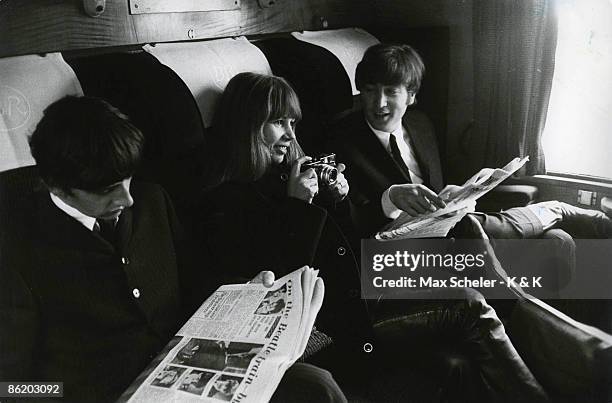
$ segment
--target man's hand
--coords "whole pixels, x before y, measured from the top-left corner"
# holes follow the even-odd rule
[[[389,197],[392,203],[398,208],[402,210],[411,216],[415,217],[427,213],[435,211],[439,208],[446,208],[446,203],[431,190],[422,184],[404,184],[400,185],[394,185],[390,188]]]
[[[301,173],[301,164],[312,159],[306,156],[297,160],[292,167],[289,177],[287,189],[287,196],[302,200],[310,204],[315,196],[318,192],[318,179],[315,170],[311,168]]]
[[[338,202],[342,201],[345,198],[349,191],[349,187],[348,182],[342,172],[346,169],[345,165],[340,162],[337,166],[338,173],[336,182],[332,185],[328,187],[329,193],[333,201]]]
[[[261,271],[248,283],[261,283],[267,288],[269,288],[273,286],[275,281],[275,276],[273,272],[271,271]]]

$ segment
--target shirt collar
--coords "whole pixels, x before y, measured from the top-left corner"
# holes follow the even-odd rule
[[[67,204],[60,198],[56,194],[50,193],[51,200],[57,207],[71,217],[75,219],[91,231],[93,231],[96,222],[96,218],[88,216],[71,206]]]
[[[400,138],[403,138],[403,131],[401,121],[399,124],[391,133],[375,129],[366,119],[366,123],[371,130],[385,147],[388,147],[389,143],[389,137],[392,132],[396,137],[400,134]]]

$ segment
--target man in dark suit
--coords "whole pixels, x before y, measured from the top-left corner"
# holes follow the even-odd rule
[[[357,87],[360,91],[363,110],[351,114],[340,122],[338,132],[332,139],[331,147],[348,167],[345,174],[351,185],[351,198],[358,208],[357,221],[363,236],[371,235],[404,211],[414,217],[444,207],[446,201],[459,187],[453,185],[445,186],[436,139],[433,127],[427,117],[418,111],[408,109],[416,100],[425,67],[418,53],[408,45],[379,44],[370,47],[357,67],[355,79]],[[584,232],[584,228],[592,229],[590,237],[608,237],[612,235],[612,223],[603,213],[580,209],[564,203],[552,201],[523,208],[516,208],[490,215],[478,213],[474,215],[490,236],[502,238],[526,238],[538,236],[550,228],[559,227],[574,232]]]
[[[198,266],[190,264],[189,254],[168,196],[159,186],[131,181],[143,148],[143,135],[122,113],[102,100],[85,97],[66,97],[48,107],[32,136],[30,144],[42,181],[30,200],[14,211],[0,211],[4,222],[11,223],[0,230],[0,381],[59,381],[64,383],[64,401],[114,401],[166,344],[184,322],[218,285],[219,280],[201,265],[207,262],[206,254],[200,254]],[[345,401],[344,396],[327,371],[307,365],[289,371],[278,391],[285,397],[322,398],[329,401]],[[254,279],[271,287],[274,280],[272,272],[263,272]]]
[[[350,169],[348,178],[351,184],[351,196],[354,202],[364,210],[360,224],[369,232],[373,232],[389,221],[387,215],[393,213],[394,205],[414,214],[423,213],[433,206],[442,206],[444,202],[436,195],[444,186],[438,148],[433,127],[425,116],[416,111],[407,111],[409,105],[414,104],[425,66],[416,52],[408,46],[395,46],[377,45],[369,48],[356,71],[356,84],[361,93],[363,112],[359,111],[348,116],[338,125],[343,130],[332,140],[339,159],[346,162]],[[391,58],[401,59],[392,67],[387,67],[385,62]]]
[[[339,160],[347,164],[346,176],[351,186],[349,195],[355,206],[354,217],[363,237],[369,237],[403,212],[416,216],[445,207],[445,196],[451,196],[459,187],[445,185],[435,133],[427,117],[418,111],[408,109],[415,102],[425,68],[421,58],[411,46],[379,44],[370,47],[357,67],[355,81],[361,93],[362,110],[348,115],[337,125],[339,129],[332,138],[329,149],[336,151]],[[478,220],[490,236],[502,238],[526,238],[539,236],[546,230],[563,223],[572,224],[583,219],[594,219],[598,228],[612,234],[610,222],[603,214],[590,212],[557,202],[548,202],[528,207],[511,209],[503,213],[489,214],[476,213],[464,219],[463,224]],[[420,302],[415,300],[410,308],[405,304],[400,309],[412,309],[426,319],[427,326],[416,323],[411,333],[425,335],[416,344],[422,353],[434,361],[436,352],[452,339],[460,345],[462,337],[443,337],[452,334],[464,335],[466,330],[459,314],[456,322],[430,313],[446,302]],[[509,377],[502,376],[489,384],[506,396],[523,388],[535,399],[536,394],[528,387],[538,384],[526,368],[521,370],[522,383],[508,387]],[[468,356],[480,367],[477,372],[486,373],[492,363],[473,354]],[[516,368],[521,367],[521,358],[514,351]],[[390,304],[383,303],[377,307],[383,314]],[[467,384],[460,374],[453,382]],[[475,297],[467,293],[464,298],[470,303]],[[463,229],[470,229],[469,225],[459,225]],[[485,321],[486,315],[480,314],[480,319]],[[463,368],[460,362],[456,367]]]

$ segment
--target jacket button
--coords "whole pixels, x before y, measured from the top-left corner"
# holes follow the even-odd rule
[[[132,292],[134,297],[138,299],[140,296],[141,295],[139,290],[138,288],[134,288]]]
[[[340,256],[342,256],[346,254],[346,249],[342,246],[337,249],[337,254]]]
[[[287,181],[288,179],[288,174],[284,173],[283,172],[280,176],[280,179],[283,181]]]
[[[121,258],[121,263],[124,265],[129,265],[130,262],[129,259],[130,258],[124,257]]]

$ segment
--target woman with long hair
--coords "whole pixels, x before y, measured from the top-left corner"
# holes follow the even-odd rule
[[[305,156],[296,138],[295,132],[296,124],[301,118],[301,108],[296,94],[284,78],[247,72],[236,75],[229,83],[220,100],[213,121],[213,135],[209,140],[208,151],[213,153],[212,158],[210,184],[217,185],[227,182],[249,183],[257,181],[272,171],[287,170],[287,195],[310,203],[319,190],[324,191],[335,201],[341,201],[348,194],[348,183],[340,171],[335,183],[326,189],[319,189],[318,183],[314,169],[309,169],[304,172],[300,172],[301,165],[312,158]],[[340,163],[338,171],[344,170],[344,165]]]
[[[351,231],[350,208],[347,196],[349,189],[348,183],[342,172],[345,166],[338,163],[336,180],[331,186],[319,181],[315,169],[302,167],[312,158],[304,155],[296,137],[296,124],[301,118],[300,105],[296,94],[287,81],[280,77],[251,73],[240,73],[230,80],[218,104],[213,121],[212,135],[208,141],[209,185],[199,205],[199,219],[196,224],[198,236],[210,250],[214,260],[212,265],[229,277],[252,277],[250,273],[258,267],[274,271],[279,277],[307,264],[318,269],[327,286],[326,301],[319,316],[317,326],[334,337],[343,339],[343,347],[355,349],[355,353],[363,351],[364,333],[370,327],[364,303],[359,297],[359,270],[353,249],[345,234]]]

